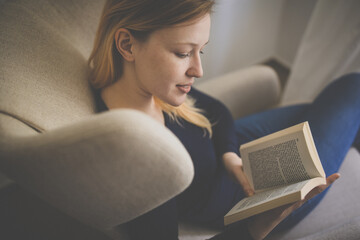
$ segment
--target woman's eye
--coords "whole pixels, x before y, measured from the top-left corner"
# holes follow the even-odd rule
[[[181,58],[183,58],[190,57],[190,53],[176,53],[177,56]]]
[[[191,56],[191,53],[176,53],[176,57],[177,56],[180,58],[186,58]],[[204,54],[204,51],[202,50],[198,52],[201,54]]]

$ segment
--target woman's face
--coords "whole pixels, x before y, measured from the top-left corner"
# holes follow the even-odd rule
[[[184,102],[187,94],[190,90],[195,78],[199,78],[203,76],[203,71],[200,56],[204,47],[208,41],[210,30],[210,15],[208,14],[203,17],[191,22],[155,31],[149,37],[146,42],[136,42],[132,49],[134,56],[134,67],[137,83],[141,89],[147,93],[152,95],[173,106],[178,106]]]

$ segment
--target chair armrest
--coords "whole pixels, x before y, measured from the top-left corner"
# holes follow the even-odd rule
[[[179,140],[166,128],[145,114],[134,110],[115,110],[92,116],[88,119],[77,123],[34,136],[0,138],[0,168],[7,176],[49,203],[71,216],[83,222],[101,230],[109,229],[128,221],[148,211],[170,199],[182,191],[191,183],[194,174],[191,158]]]
[[[228,74],[200,82],[196,86],[198,89],[222,101],[229,109],[235,119],[253,113],[273,107],[278,103],[280,96],[281,89],[279,80],[277,75],[273,69],[269,67],[260,65],[256,65],[229,73]]]

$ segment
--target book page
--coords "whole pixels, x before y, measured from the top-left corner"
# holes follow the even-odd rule
[[[309,148],[309,139],[312,139],[311,133],[308,127],[308,123],[305,122],[256,140],[241,146],[240,150],[245,172],[251,185],[256,192],[305,180],[316,177],[324,177],[322,167],[316,151],[315,144],[313,148]],[[319,164],[314,164],[315,160]]]
[[[235,205],[231,211],[228,213],[231,214],[235,212],[243,211],[245,210],[272,200],[278,198],[300,191],[310,180],[306,180],[304,181],[286,186],[281,187],[271,190],[269,190],[257,193],[253,196],[242,199],[239,203]]]
[[[297,182],[305,180],[310,178],[302,162],[298,147],[296,143],[299,139],[293,139],[269,147],[251,152],[248,155],[251,170],[253,177],[254,189],[265,189]]]
[[[263,191],[255,194],[255,195],[243,199],[234,206],[224,217],[224,224],[227,225],[240,220],[254,215],[268,210],[304,199],[309,192],[317,186],[322,184],[326,184],[326,178],[318,177],[285,186],[283,186],[270,190]]]
[[[326,176],[325,172],[322,166],[316,147],[314,140],[312,136],[311,130],[309,125],[306,121],[307,124],[304,125],[304,136],[307,147],[309,151],[307,152],[310,154],[309,159],[310,157],[313,161],[310,163],[315,165],[311,166],[309,166],[310,170],[309,168],[308,172],[313,171],[313,172],[309,173],[313,176],[317,176],[325,178]]]

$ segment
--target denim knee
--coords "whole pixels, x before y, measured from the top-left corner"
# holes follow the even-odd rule
[[[334,104],[340,107],[348,106],[354,109],[360,109],[360,73],[350,73],[340,77],[335,80],[324,89],[314,101],[315,102],[320,102],[323,104],[327,103],[328,104]]]
[[[333,84],[337,86],[335,87],[342,89],[346,89],[348,94],[354,93],[353,94],[353,96],[358,96],[356,97],[360,99],[360,73],[353,72],[355,73],[350,73],[342,76],[335,80]]]

